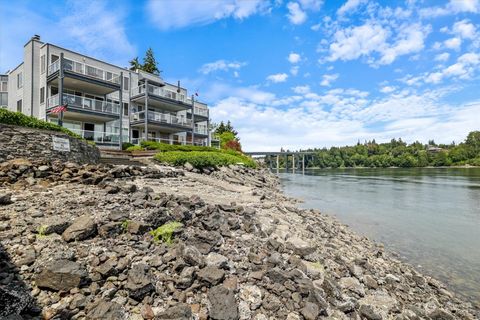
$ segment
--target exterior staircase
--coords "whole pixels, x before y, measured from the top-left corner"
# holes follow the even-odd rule
[[[115,165],[140,166],[146,166],[147,164],[141,161],[133,158],[130,152],[117,150],[101,150],[100,163],[103,163]]]

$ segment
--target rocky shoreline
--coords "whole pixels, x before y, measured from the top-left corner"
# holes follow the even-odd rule
[[[290,319],[478,319],[480,312],[476,307],[456,297],[439,281],[421,274],[411,267],[388,254],[382,246],[356,234],[333,218],[317,211],[300,209],[280,191],[278,179],[266,170],[254,170],[236,166],[201,172],[188,168],[171,168],[152,163],[147,167],[115,167],[101,164],[80,166],[72,163],[39,162],[17,159],[0,164],[0,319]],[[183,225],[172,231],[173,239],[171,244],[155,241],[149,231],[174,221]]]

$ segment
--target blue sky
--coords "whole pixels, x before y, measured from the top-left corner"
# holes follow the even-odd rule
[[[263,1],[258,0],[100,1],[0,1],[0,71],[11,69],[21,61],[23,45],[33,34],[40,34],[42,39],[123,66],[133,57],[142,55],[148,47],[153,47],[166,81],[181,80],[182,84],[199,93],[199,98],[209,104],[213,121],[230,120],[239,131],[244,150],[277,150],[282,147],[291,149],[349,144],[375,138],[378,142],[400,137],[407,141],[434,139],[438,142],[462,141],[470,130],[480,130],[480,0],[424,1],[317,0]]]

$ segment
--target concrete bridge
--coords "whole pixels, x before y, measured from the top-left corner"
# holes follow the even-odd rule
[[[302,174],[305,170],[306,162],[309,158],[316,154],[316,152],[300,151],[291,151],[269,152],[271,151],[263,152],[258,152],[246,152],[244,153],[253,157],[263,157],[268,164],[270,168],[276,170],[278,174],[280,167],[280,159],[282,156],[285,160],[285,169],[288,173],[289,161],[289,156],[291,159],[291,164],[292,172],[296,172],[296,169],[302,170]],[[275,162],[275,168],[273,165]]]

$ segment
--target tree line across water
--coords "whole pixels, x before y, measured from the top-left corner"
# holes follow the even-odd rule
[[[307,167],[328,168],[353,167],[415,167],[438,166],[458,166],[465,165],[480,166],[480,131],[474,131],[469,133],[464,142],[457,144],[453,142],[450,144],[437,144],[432,140],[427,144],[423,144],[418,141],[410,144],[406,143],[400,139],[393,139],[387,143],[377,143],[373,140],[362,143],[358,142],[355,146],[333,147],[329,148],[300,150],[305,151],[314,152],[313,156],[309,156],[306,165]],[[283,166],[284,159],[281,159],[281,166]]]

